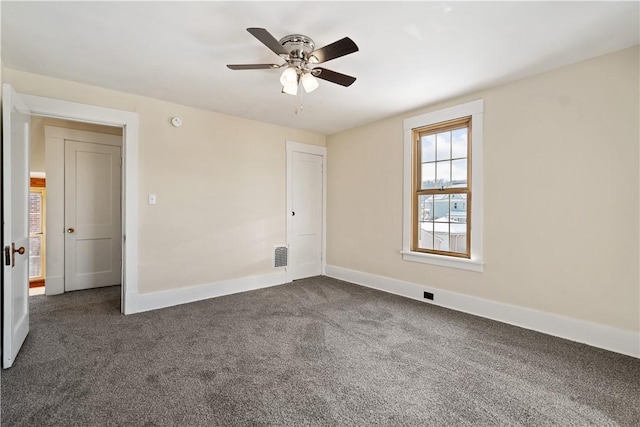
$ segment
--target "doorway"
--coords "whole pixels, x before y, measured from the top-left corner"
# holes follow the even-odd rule
[[[46,294],[51,295],[72,291],[121,284],[122,273],[121,184],[121,154],[122,142],[121,129],[82,125],[86,130],[79,130],[74,122],[52,122],[46,119],[44,128],[45,160],[47,175],[47,229],[51,230],[46,239]]]
[[[17,93],[17,95],[27,107],[32,117],[43,117],[49,119],[58,119],[74,121],[78,124],[89,124],[120,128],[122,133],[122,201],[121,212],[122,225],[121,307],[122,314],[132,314],[138,311],[137,301],[138,291],[138,209],[137,205],[138,189],[138,113],[96,106],[25,94]]]

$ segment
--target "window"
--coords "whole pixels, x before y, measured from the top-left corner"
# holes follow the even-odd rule
[[[44,273],[45,259],[44,241],[45,232],[44,221],[45,193],[45,189],[41,187],[31,187],[29,195],[29,231],[30,235],[29,240],[29,276],[30,282],[44,280],[45,272]]]
[[[471,197],[469,182],[469,152],[471,116],[462,119],[441,123],[413,130],[414,154],[413,204],[414,208],[412,251],[470,258],[470,247],[469,242],[471,221],[468,221],[468,209],[460,209]]]
[[[481,171],[483,100],[472,102],[404,120],[405,142],[404,192],[403,260],[421,262],[476,271],[482,271]]]

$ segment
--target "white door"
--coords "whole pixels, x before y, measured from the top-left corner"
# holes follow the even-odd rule
[[[28,292],[28,256],[29,252],[28,209],[29,177],[29,126],[30,118],[29,111],[10,85],[4,83],[2,104],[3,112],[3,139],[2,143],[3,163],[2,177],[3,181],[3,279],[2,283],[3,311],[3,330],[2,355],[3,369],[11,367],[29,331]]]
[[[121,284],[121,255],[122,251],[121,232],[121,147],[71,140],[65,140],[65,292]]]
[[[291,221],[290,258],[291,280],[315,276],[322,274],[323,217],[323,155],[294,151],[291,156],[291,213]]]

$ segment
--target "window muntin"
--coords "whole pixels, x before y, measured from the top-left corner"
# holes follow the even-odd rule
[[[470,183],[471,169],[470,154],[471,134],[471,116],[418,128],[413,130],[414,150],[414,165],[413,192],[412,251],[466,258],[470,258],[471,217],[470,213],[471,189]]]

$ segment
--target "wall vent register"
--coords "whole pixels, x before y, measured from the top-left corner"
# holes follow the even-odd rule
[[[287,246],[275,246],[274,249],[274,267],[287,267],[288,250]]]

